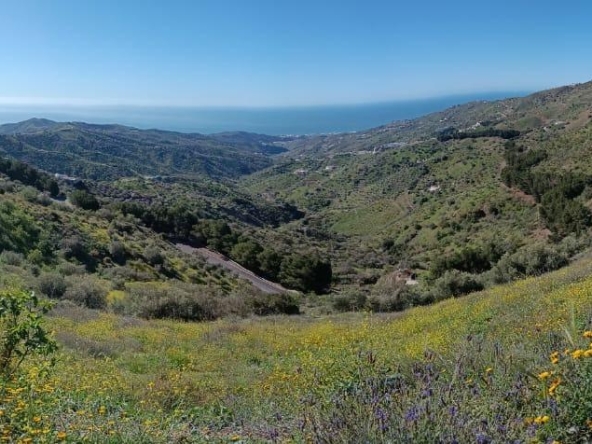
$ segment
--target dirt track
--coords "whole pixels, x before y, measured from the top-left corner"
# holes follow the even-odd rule
[[[264,279],[223,255],[205,248],[195,248],[188,245],[177,243],[175,245],[179,250],[189,254],[198,254],[205,258],[208,263],[221,266],[240,278],[247,280],[258,289],[266,293],[272,294],[285,293],[289,291],[280,285]]]

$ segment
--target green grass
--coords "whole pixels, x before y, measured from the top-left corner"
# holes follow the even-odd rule
[[[442,372],[441,382],[448,381],[460,359],[467,378],[478,378],[489,368],[495,378],[489,385],[479,382],[479,390],[492,391],[474,406],[465,387],[453,384],[455,405],[471,418],[492,415],[502,394],[519,374],[524,377],[528,393],[521,408],[504,408],[502,413],[526,420],[546,408],[545,399],[536,397],[538,382],[533,376],[550,367],[548,355],[559,346],[566,346],[565,330],[576,338],[588,327],[592,313],[592,260],[584,259],[570,267],[548,275],[498,287],[460,299],[451,299],[430,307],[412,309],[397,315],[352,314],[328,317],[287,317],[222,321],[199,324],[140,320],[65,306],[56,311],[48,322],[62,346],[56,365],[47,376],[38,375],[38,364],[30,362],[25,379],[11,383],[11,388],[20,383],[24,390],[5,394],[0,425],[13,440],[31,437],[38,442],[54,442],[62,432],[68,442],[119,442],[205,442],[209,437],[215,440],[271,441],[273,435],[302,442],[329,431],[332,398],[342,399],[347,388],[359,384],[359,394],[348,397],[345,409],[355,427],[368,427],[369,439],[389,440],[373,427],[372,417],[363,413],[367,377],[382,379],[395,374],[411,377],[414,366],[432,363]],[[512,426],[513,436],[526,436],[529,429],[525,423]],[[537,436],[560,436],[560,429],[537,428]],[[351,438],[352,430],[331,429],[345,441]],[[304,418],[319,426],[316,431],[298,426]],[[412,388],[401,400],[400,408],[412,401]],[[433,389],[445,390],[439,382]]]

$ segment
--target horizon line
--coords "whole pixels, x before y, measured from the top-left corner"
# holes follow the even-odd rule
[[[345,107],[357,107],[426,101],[451,98],[469,98],[481,95],[486,96],[508,94],[505,98],[526,96],[538,90],[529,89],[503,90],[496,89],[471,92],[464,92],[427,96],[409,97],[370,101],[335,102],[331,103],[287,104],[283,105],[275,104],[254,105],[220,104],[200,104],[153,102],[124,102],[109,99],[100,101],[90,99],[70,98],[22,97],[10,97],[0,96],[0,106],[13,108],[24,107],[37,107],[41,108],[54,107],[62,107],[74,109],[84,109],[93,108],[97,109],[114,108],[144,108],[213,109],[259,110],[272,109],[299,109]]]

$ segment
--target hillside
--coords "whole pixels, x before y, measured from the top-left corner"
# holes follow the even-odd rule
[[[368,131],[367,140],[356,134],[287,140],[242,132],[206,136],[121,127],[35,120],[4,127],[0,148],[11,157],[0,158],[0,318],[0,433],[7,442],[330,442],[529,442],[582,443],[590,440],[592,271],[592,121],[592,83],[499,102],[468,104],[419,119]],[[56,168],[85,180],[48,174]]]
[[[298,291],[331,295],[301,301],[303,309],[320,312],[357,310],[390,311],[433,302],[561,267],[591,245],[592,169],[590,158],[592,131],[592,82],[540,92],[529,97],[461,105],[411,121],[397,122],[361,133],[291,138],[236,132],[208,136],[73,122],[61,123],[40,119],[0,126],[0,151],[51,173],[59,171],[86,181],[61,180],[62,194],[51,205],[63,212],[64,197],[83,210],[75,210],[81,222],[91,216],[104,226],[126,225],[127,235],[144,232],[168,242],[215,250],[266,279]],[[106,252],[108,243],[121,241],[118,236],[109,236],[100,250],[116,270],[137,257],[134,248],[125,247],[120,263]],[[126,288],[138,279],[133,276],[118,284],[129,298]],[[33,184],[37,190],[47,192],[50,182]],[[175,281],[177,275],[172,272],[155,280]],[[52,267],[63,258],[56,254],[47,264]],[[35,198],[29,197],[31,211],[36,215]],[[12,175],[9,179],[25,180],[28,174]],[[33,246],[17,251],[24,255],[37,248]],[[15,184],[17,193],[31,193]]]
[[[589,245],[592,201],[592,156],[592,82],[538,93],[528,97],[463,105],[407,122],[398,122],[361,133],[302,138],[281,145],[290,148],[273,166],[242,179],[241,184],[255,195],[268,200],[281,199],[306,211],[306,217],[297,224],[313,237],[329,239],[337,286],[343,289],[358,287],[360,291],[381,294],[400,290],[396,277],[397,270],[418,275],[426,287],[404,288],[413,301],[391,301],[395,305],[433,300],[532,273],[540,273],[565,263],[567,258]]]
[[[351,134],[329,135],[296,139],[279,143],[289,149],[289,155],[317,155],[342,154],[369,151],[381,151],[396,148],[400,145],[417,143],[436,136],[439,131],[451,127],[462,129],[483,127],[510,128],[522,131],[542,130],[549,126],[564,126],[568,122],[571,129],[581,128],[589,122],[592,102],[592,82],[538,92],[523,98],[516,98],[493,101],[472,102],[456,106],[412,120],[397,121],[387,125]]]
[[[171,176],[206,177],[214,179],[231,178],[254,172],[272,164],[269,155],[283,151],[272,144],[281,138],[243,133],[232,133],[209,136],[154,130],[143,130],[117,125],[96,125],[78,122],[57,123],[44,119],[33,119],[17,124],[0,125],[0,153],[31,164],[48,172],[89,179],[104,180],[132,176]]]
[[[591,356],[589,348],[592,306],[592,263],[589,256],[561,271],[428,307],[415,308],[399,315],[358,315],[318,318],[310,317],[232,320],[200,324],[142,320],[65,305],[55,308],[48,322],[61,347],[55,367],[47,375],[39,372],[42,361],[34,360],[22,369],[31,385],[3,387],[0,426],[5,437],[24,439],[44,433],[48,441],[91,441],[168,443],[173,442],[350,442],[362,439],[369,442],[429,443],[441,438],[451,442],[585,442],[589,437]]]

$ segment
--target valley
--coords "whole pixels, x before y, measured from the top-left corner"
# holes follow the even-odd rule
[[[33,336],[21,361],[6,357],[0,406],[0,434],[12,442],[437,442],[582,442],[590,439],[589,389],[592,298],[592,82],[539,92],[527,97],[460,105],[429,115],[355,133],[286,137],[238,132],[206,135],[39,119],[0,126],[0,297],[0,316],[18,308],[18,319]]]

